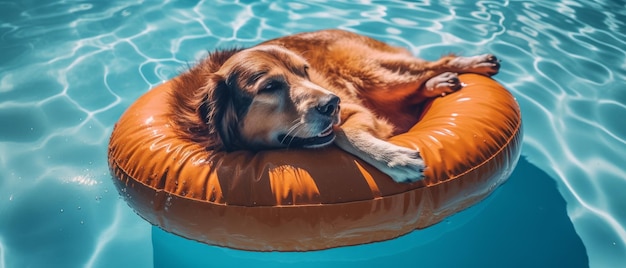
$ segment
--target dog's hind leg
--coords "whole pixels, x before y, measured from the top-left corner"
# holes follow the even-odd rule
[[[372,60],[378,63],[381,71],[369,73],[375,77],[368,78],[371,86],[364,86],[364,90],[374,97],[377,102],[383,103],[387,102],[397,103],[397,101],[409,99],[416,102],[420,102],[427,98],[435,97],[455,91],[462,87],[456,74],[467,73],[476,73],[488,76],[496,74],[500,67],[499,60],[494,56],[490,54],[468,57],[462,57],[451,55],[445,56],[435,61],[429,62],[416,58],[393,54],[384,54]]]

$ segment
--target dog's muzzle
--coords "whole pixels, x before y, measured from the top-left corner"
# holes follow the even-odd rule
[[[317,106],[314,108],[317,113],[316,117],[316,121],[323,121],[317,124],[325,127],[317,135],[310,137],[299,137],[283,134],[278,136],[280,143],[289,147],[293,147],[314,148],[326,146],[333,142],[335,138],[335,134],[333,130],[333,126],[340,124],[340,118],[339,114],[340,110],[340,98],[335,95],[330,94],[321,99]]]

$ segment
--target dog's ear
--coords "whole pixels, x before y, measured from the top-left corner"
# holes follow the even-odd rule
[[[221,143],[222,148],[228,151],[232,151],[240,146],[240,141],[238,131],[239,117],[237,113],[234,101],[235,93],[233,88],[229,85],[224,77],[213,73],[209,78],[204,90],[201,91],[206,93],[200,106],[198,112],[205,118],[205,122],[209,129],[209,134],[215,137],[217,142]]]
[[[233,97],[237,91],[230,88],[224,76],[218,74],[218,72],[229,58],[242,49],[212,51],[207,58],[178,77],[172,80],[172,89],[168,107],[170,116],[181,136],[201,145],[209,150],[232,150],[236,148],[239,140],[237,135],[238,115],[236,111],[237,104]]]

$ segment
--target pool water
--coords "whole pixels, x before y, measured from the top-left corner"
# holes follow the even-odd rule
[[[211,267],[219,265],[262,265],[266,267],[373,267],[377,266],[422,267],[618,267],[626,265],[626,123],[626,3],[622,1],[563,0],[559,1],[443,1],[439,3],[405,1],[239,1],[168,2],[97,1],[87,2],[0,1],[0,267]],[[482,202],[431,227],[390,241],[304,253],[248,252],[205,245],[174,236],[148,224],[132,211],[114,188],[106,161],[108,138],[117,119],[131,103],[150,88],[173,77],[212,49],[251,45],[277,36],[325,28],[347,29],[408,48],[417,55],[430,61],[450,52],[466,55],[494,52],[502,61],[502,70],[495,78],[513,92],[521,106],[525,128],[522,157],[510,180]]]

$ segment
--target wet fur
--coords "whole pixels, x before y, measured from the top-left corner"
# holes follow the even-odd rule
[[[462,87],[456,74],[469,72],[490,75],[497,73],[500,64],[492,54],[469,57],[445,56],[434,62],[424,61],[413,56],[406,50],[361,35],[339,30],[327,30],[287,36],[265,42],[248,49],[215,50],[198,64],[175,79],[171,115],[183,136],[212,150],[255,150],[282,147],[297,147],[300,140],[304,148],[328,145],[324,129],[333,124],[334,144],[378,168],[400,183],[420,180],[425,166],[418,152],[390,144],[384,140],[394,134],[405,132],[418,121],[418,111],[425,100],[450,93]]]

